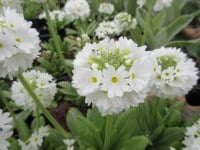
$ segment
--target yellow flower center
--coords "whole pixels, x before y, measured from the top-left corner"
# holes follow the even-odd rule
[[[92,79],[91,79],[93,83],[96,83],[97,82],[97,78],[96,77],[92,77]]]
[[[118,78],[114,76],[114,78],[113,76],[111,80],[113,83],[117,83],[118,82]]]
[[[0,48],[3,48],[3,43],[0,42]]]
[[[136,76],[133,72],[131,75],[132,80],[133,78],[134,80]]]
[[[21,39],[19,37],[15,39],[16,41],[16,42],[20,43],[21,41]]]
[[[15,25],[11,23],[9,24],[11,28],[15,27],[13,26]]]

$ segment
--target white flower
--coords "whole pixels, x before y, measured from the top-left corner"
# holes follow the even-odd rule
[[[139,5],[139,8],[143,7],[143,6],[146,2],[146,0],[137,0],[137,5]]]
[[[47,0],[30,0],[38,3],[43,3],[49,1]]]
[[[2,132],[0,129],[0,150],[8,150],[8,148],[10,145],[9,140],[8,142],[8,138],[10,138],[12,136],[13,132],[11,131],[6,131],[2,130]]]
[[[31,22],[27,22],[24,18],[22,14],[20,14],[16,13],[16,11],[9,8],[5,8],[4,10],[4,14],[1,18],[2,24],[2,29],[0,32],[0,50],[1,48],[0,56],[1,54],[0,61],[0,77],[6,77],[7,74],[10,78],[14,75],[19,71],[23,71],[32,66],[33,61],[39,54],[40,47],[39,45],[40,41],[38,36],[39,34],[35,29],[31,28]]]
[[[53,11],[49,11],[50,19],[53,20],[63,21],[64,20],[66,16],[64,11],[60,10],[51,10]],[[40,19],[42,19],[46,18],[46,15],[44,11],[43,13],[42,13],[37,17]]]
[[[118,29],[120,32],[125,31],[129,31],[127,30],[134,29],[136,27],[137,23],[136,19],[131,16],[131,15],[126,12],[121,12],[117,14],[114,19],[114,22],[118,28]]]
[[[74,150],[74,148],[73,144],[74,144],[76,140],[72,139],[63,139],[64,144],[67,146],[67,150]]]
[[[174,48],[166,48],[162,47],[162,48],[154,50],[152,53],[152,57],[151,58],[153,61],[154,66],[154,70],[152,82],[151,94],[163,97],[173,97],[184,96],[196,83],[198,78],[197,73],[197,68],[195,67],[195,63],[190,59],[187,58],[186,54],[182,53],[180,49]]]
[[[182,143],[186,146],[182,149],[185,150],[199,150],[200,148],[200,120],[198,120],[198,121],[191,126],[192,127],[187,127],[185,133],[185,137]]]
[[[101,3],[100,4],[98,10],[100,13],[111,14],[112,14],[114,10],[114,5],[112,3],[108,3],[105,2]]]
[[[115,68],[113,66],[109,65],[101,72],[103,72],[103,76],[102,85],[101,87],[102,91],[107,91],[107,94],[109,98],[120,97],[122,97],[124,92],[125,92],[129,91],[130,87],[128,85],[128,79],[127,79],[129,75],[127,71],[126,71],[124,66],[120,66],[116,71]]]
[[[31,71],[25,72],[24,71],[23,75],[27,81],[31,84],[34,91],[39,98],[40,98],[41,102],[44,106],[45,107],[50,107],[53,101],[54,96],[56,93],[56,84],[53,80],[52,76],[46,73],[41,73],[40,71],[32,70]],[[24,110],[35,110],[35,106],[36,107],[34,102],[25,89],[22,84],[18,81],[14,82],[11,88],[12,93],[11,97],[17,106],[21,106]]]
[[[76,19],[84,19],[90,15],[90,9],[89,5],[86,0],[68,0],[65,5],[64,8],[65,14],[66,12],[66,16],[70,21],[74,21]]]
[[[1,0],[0,3],[0,13],[4,12],[3,11],[3,8],[6,7],[8,7],[14,9],[18,12],[21,13],[23,11],[21,5],[21,1],[19,0]]]
[[[173,0],[157,0],[155,4],[153,9],[154,9],[155,12],[160,11],[165,8],[167,8],[171,6],[173,2]]]
[[[49,134],[49,129],[46,125],[45,127],[41,127],[37,130],[34,131],[29,139],[25,142],[24,142],[20,140],[18,140],[20,147],[21,145],[22,150],[39,150],[39,149],[43,142],[44,137],[48,136]]]
[[[13,119],[10,117],[10,113],[8,112],[3,113],[3,112],[0,108],[0,130],[8,130],[12,129],[12,127],[11,123]]]
[[[119,34],[120,31],[119,31],[117,27],[113,21],[104,21],[100,23],[95,31],[96,35],[99,39],[102,38],[104,38],[110,35],[114,35]]]
[[[88,68],[83,68],[76,70],[74,70],[74,74],[75,74],[73,77],[73,86],[81,90],[78,90],[79,94],[81,95],[85,95],[91,93],[98,88],[100,84],[102,81],[102,73],[98,70],[96,69],[98,68],[93,67],[92,69]]]
[[[74,67],[72,81],[73,85],[77,90],[80,95],[85,96],[85,102],[88,104],[92,104],[98,108],[102,115],[118,113],[131,107],[136,107],[139,103],[143,102],[147,94],[151,75],[152,71],[152,64],[148,57],[147,52],[145,52],[145,46],[139,48],[136,43],[124,37],[121,37],[116,41],[112,39],[106,38],[98,43],[88,44],[84,46],[83,50],[78,53],[74,62]]]
[[[10,144],[7,140],[12,136],[13,132],[11,130],[13,127],[11,123],[13,119],[10,117],[10,113],[8,112],[3,113],[2,109],[0,109],[0,150],[7,150],[7,149],[10,145]]]

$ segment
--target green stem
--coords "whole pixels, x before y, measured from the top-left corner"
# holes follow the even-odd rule
[[[113,116],[109,115],[106,117],[106,123],[105,136],[103,150],[109,150],[110,146],[109,148],[110,145],[111,135],[112,131],[111,133],[112,129],[113,121]]]
[[[60,38],[58,34],[57,30],[55,26],[51,20],[49,13],[48,4],[49,3],[44,3],[43,7],[44,7],[45,12],[47,21],[48,28],[53,40],[58,56],[61,62],[63,67],[65,67],[68,75],[70,77],[72,76],[69,67],[67,67],[67,64],[66,66],[64,55],[63,55],[60,43]]]
[[[37,129],[41,128],[40,127],[40,120],[39,109],[40,108],[36,107],[36,119]]]
[[[36,107],[38,107],[42,112],[48,120],[55,128],[59,130],[62,135],[66,138],[69,138],[70,134],[61,127],[60,125],[53,117],[49,112],[42,104],[40,101],[40,99],[38,97],[33,91],[30,85],[23,76],[22,74],[18,74],[17,76],[19,80],[27,91],[32,98],[35,103],[36,103]]]

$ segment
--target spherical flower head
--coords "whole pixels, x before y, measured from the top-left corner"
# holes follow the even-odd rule
[[[137,5],[139,5],[139,8],[143,7],[145,5],[146,1],[147,0],[137,0]]]
[[[72,81],[73,85],[77,90],[79,94],[86,97],[84,101],[88,104],[92,104],[98,108],[102,115],[106,115],[111,114],[118,113],[128,108],[137,106],[139,103],[143,102],[148,90],[147,89],[150,79],[152,66],[151,62],[148,58],[145,50],[145,46],[139,48],[136,43],[124,37],[120,37],[119,40],[115,40],[107,38],[99,42],[100,43],[86,44],[84,47],[77,55],[74,61],[74,67]]]
[[[125,31],[129,31],[127,30],[134,29],[136,27],[137,23],[136,19],[131,16],[131,15],[126,12],[121,12],[117,14],[114,19],[114,22],[118,28],[118,29],[120,32]]]
[[[101,3],[100,4],[98,10],[100,13],[108,14],[112,14],[114,11],[114,5],[112,3],[108,3],[105,2]]]
[[[186,146],[182,149],[185,150],[196,150],[200,149],[200,120],[199,120],[191,126],[186,128],[185,135],[185,137],[182,143]]]
[[[90,15],[90,9],[89,5],[86,0],[68,0],[65,5],[64,8],[64,10],[66,14],[67,19],[69,19],[69,21],[74,21],[76,19],[84,19]]]
[[[1,0],[0,3],[0,13],[3,13],[3,8],[8,7],[14,9],[18,12],[20,13],[23,12],[21,5],[21,1],[19,0]]]
[[[14,76],[18,71],[23,71],[32,66],[33,61],[37,56],[38,58],[40,48],[39,44],[40,42],[39,37],[39,33],[34,29],[30,27],[32,23],[25,20],[22,14],[17,13],[15,10],[9,8],[5,8],[4,13],[1,17],[2,24],[1,25],[2,29],[0,32],[0,78],[2,77],[6,77],[7,75],[10,77]]]
[[[63,21],[64,20],[66,16],[65,17],[65,12],[61,10],[51,10],[53,11],[49,11],[50,19],[53,20]],[[41,13],[38,17],[40,19],[45,19],[46,17],[46,13],[45,12]]]
[[[157,0],[155,4],[153,9],[154,9],[155,12],[160,11],[165,8],[167,8],[171,6],[173,2],[173,0]]]
[[[195,63],[184,54],[181,50],[182,49],[172,48],[166,48],[162,47],[162,48],[154,50],[152,53],[152,59],[154,63],[152,84],[151,93],[150,91],[151,94],[163,97],[176,97],[183,96],[188,93],[191,89],[196,83],[198,79],[197,73],[198,73],[196,66],[195,68]]]
[[[2,109],[0,109],[0,149],[3,150],[8,150],[6,149],[10,146],[10,142],[9,144],[8,139],[12,136],[13,132],[10,130],[13,128],[12,124],[12,120],[14,120],[10,117],[10,113],[8,112],[3,113]]]
[[[43,142],[45,136],[46,138],[49,134],[49,129],[46,125],[45,127],[41,127],[37,130],[34,131],[29,139],[25,142],[24,142],[20,140],[18,141],[20,146],[21,146],[21,149],[24,150],[39,150],[39,149]]]
[[[100,23],[95,31],[96,35],[99,39],[107,37],[111,35],[115,35],[120,33],[120,30],[119,29],[113,21],[104,21]]]
[[[41,101],[41,102],[44,106],[45,107],[50,107],[53,101],[53,99],[56,93],[56,84],[52,76],[47,73],[43,73],[39,71],[33,70],[25,72],[24,71],[23,75],[28,82],[30,83],[32,88]],[[15,81],[12,86],[11,89],[12,93],[11,97],[13,101],[14,101],[16,105],[21,107],[25,110],[32,110],[34,111],[36,107],[34,102],[27,92],[25,88],[23,86],[19,81]]]

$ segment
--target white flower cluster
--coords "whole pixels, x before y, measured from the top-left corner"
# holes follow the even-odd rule
[[[165,8],[167,8],[171,6],[173,2],[173,0],[156,0],[156,2],[154,6],[153,7],[154,11],[157,12],[163,10]],[[148,0],[137,0],[137,4],[138,4],[140,8],[143,7],[143,4],[144,6],[147,1]]]
[[[73,79],[72,83],[80,95],[85,96],[85,102],[88,104],[92,104],[98,108],[102,115],[117,113],[126,109],[137,106],[139,103],[143,102],[147,94],[164,97],[173,97],[184,96],[196,83],[198,79],[198,72],[194,62],[185,55],[180,49],[174,48],[165,48],[163,47],[150,52],[145,51],[145,46],[139,48],[136,43],[124,37],[120,37],[118,41],[106,38],[98,43],[86,44],[83,48],[77,55],[74,61]]]
[[[3,9],[4,7],[8,7],[14,9],[16,9],[17,12],[22,12],[23,11],[21,5],[21,1],[19,0],[0,0],[0,13],[3,13]]]
[[[53,20],[63,21],[66,17],[65,12],[62,10],[51,10],[53,11],[49,11],[50,19]],[[44,11],[43,13],[42,13],[37,17],[40,19],[45,19],[46,17],[46,15]]]
[[[185,133],[185,137],[182,143],[186,146],[181,150],[199,150],[200,148],[200,120],[198,121],[190,127],[187,127]]]
[[[7,150],[10,145],[10,143],[6,140],[12,136],[13,132],[13,131],[10,130],[14,127],[11,124],[12,120],[14,120],[10,117],[10,113],[9,112],[3,113],[2,109],[0,109],[0,150]]]
[[[123,31],[129,31],[127,30],[134,29],[136,27],[137,23],[136,19],[131,16],[131,15],[126,12],[121,12],[117,14],[114,19],[114,22],[117,26],[121,33]]]
[[[24,77],[31,85],[33,90],[40,99],[42,104],[45,106],[43,107],[49,107],[52,103],[54,97],[56,93],[56,84],[52,77],[52,76],[47,73],[43,73],[39,71],[33,70],[22,73]],[[19,81],[15,81],[12,86],[11,89],[12,93],[11,97],[13,101],[14,101],[16,105],[21,107],[25,110],[35,110],[36,106],[34,102],[27,92],[23,85]]]
[[[16,11],[9,8],[5,8],[4,10],[4,14],[0,17],[1,22],[0,23],[0,78],[2,77],[6,77],[7,74],[11,77],[16,74],[19,70],[23,71],[32,66],[33,61],[39,54],[40,47],[39,45],[40,41],[38,36],[39,34],[35,29],[31,28],[32,23],[25,20],[22,14],[20,14],[16,13]]]
[[[38,3],[43,3],[49,1],[47,0],[30,0]]]
[[[89,5],[86,0],[68,0],[65,5],[64,8],[65,14],[66,12],[66,16],[70,21],[74,21],[76,19],[84,19],[90,15],[90,9]]]
[[[49,129],[46,125],[45,127],[40,127],[38,130],[34,131],[30,138],[26,141],[24,142],[20,140],[18,140],[20,147],[21,145],[21,150],[39,150],[39,149],[43,142],[44,137],[48,136],[49,134]]]
[[[117,113],[126,109],[136,106],[140,103],[144,101],[147,93],[147,89],[151,75],[152,68],[151,61],[147,59],[147,55],[145,52],[145,46],[139,47],[133,41],[123,37],[121,37],[116,41],[107,38],[103,40],[98,43],[90,44],[86,44],[84,48],[78,54],[74,61],[73,80],[72,82],[74,87],[77,88],[78,93],[83,96],[86,96],[85,103],[97,106],[102,115]]]
[[[119,31],[116,25],[113,21],[104,21],[102,22],[101,22],[95,31],[96,35],[99,39],[102,38],[104,38],[111,35],[115,35],[117,34],[118,36],[119,32]]]
[[[72,145],[76,142],[75,141],[74,139],[64,139],[63,141],[67,148],[67,150],[74,150],[74,146]]]
[[[196,83],[198,79],[197,73],[197,68],[195,67],[195,63],[190,59],[187,58],[187,55],[182,52],[181,53],[181,49],[173,48],[166,48],[162,47],[162,48],[154,50],[152,53],[152,58],[154,66],[154,71],[152,83],[151,93],[158,96],[165,97],[176,97],[185,95]]]
[[[173,1],[174,0],[157,0],[155,6],[154,4],[154,8],[153,8],[155,12],[160,11],[165,8],[167,8],[171,6]]]
[[[102,2],[104,3],[100,3],[98,10],[100,13],[108,14],[112,14],[114,11],[114,5],[112,3]]]
[[[113,21],[105,21],[99,24],[99,25],[95,31],[96,32],[96,36],[100,39],[100,38],[104,38],[111,35],[119,35],[121,32],[131,30],[129,29],[134,29],[136,27],[137,23],[136,19],[131,16],[131,15],[126,12],[120,12],[122,13],[118,13],[115,17]]]
[[[137,5],[139,5],[139,8],[143,7],[143,6],[146,2],[146,0],[137,0]]]

